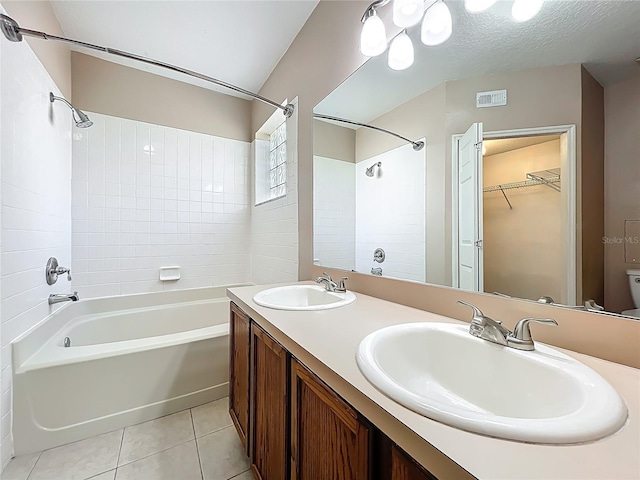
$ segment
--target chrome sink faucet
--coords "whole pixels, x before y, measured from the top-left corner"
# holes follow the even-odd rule
[[[340,293],[344,293],[347,291],[345,281],[348,280],[348,277],[342,277],[340,281],[336,283],[332,280],[331,276],[324,271],[322,276],[316,278],[315,283],[324,284],[326,290],[330,292]]]
[[[79,296],[77,291],[72,294],[49,294],[48,301],[49,305],[51,305],[63,302],[70,301],[79,301]]]
[[[473,308],[473,315],[469,329],[469,333],[479,338],[487,340],[494,343],[522,350],[530,351],[536,349],[531,335],[530,328],[530,322],[558,325],[556,321],[552,319],[536,318],[525,318],[520,320],[516,325],[513,332],[502,326],[502,322],[491,318],[484,315],[480,309],[473,305],[462,301],[458,301],[459,304]]]

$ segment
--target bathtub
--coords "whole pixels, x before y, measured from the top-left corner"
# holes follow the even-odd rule
[[[65,304],[35,327],[14,341],[12,346],[13,374],[13,435],[16,456],[36,452],[152,419],[224,397],[228,394],[229,358],[229,301],[226,297],[226,289],[232,285],[179,291],[98,298]],[[70,341],[70,347],[64,346],[66,336]]]

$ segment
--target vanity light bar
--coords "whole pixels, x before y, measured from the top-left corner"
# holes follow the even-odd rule
[[[353,121],[343,118],[320,114],[315,114],[314,112],[313,117],[315,118],[328,120],[340,122],[363,127],[378,131],[394,136],[403,140],[412,145],[415,151],[420,151],[426,144],[422,141],[413,141],[409,139],[391,131],[382,128],[367,124]]]
[[[203,74],[159,61],[108,47],[104,47],[58,36],[35,30],[32,30],[20,27],[16,21],[7,15],[0,14],[0,29],[8,41],[17,42],[22,42],[23,36],[28,36],[38,38],[45,40],[51,40],[74,45],[103,52],[160,67],[206,81],[226,88],[248,96],[258,100],[282,111],[287,118],[291,117],[295,108],[293,104],[282,105],[255,93],[249,91],[237,86]]]

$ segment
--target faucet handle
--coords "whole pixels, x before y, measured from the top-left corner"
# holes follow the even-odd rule
[[[458,304],[464,305],[473,309],[473,320],[477,320],[476,321],[481,323],[485,323],[486,319],[492,320],[494,322],[498,324],[502,324],[502,321],[492,319],[484,315],[480,309],[474,305],[460,300],[458,300]]]
[[[336,292],[340,292],[342,293],[346,292],[346,288],[345,281],[349,279],[349,277],[342,277],[339,281],[336,287]]]
[[[513,337],[519,340],[526,342],[532,342],[532,339],[530,329],[530,323],[533,322],[552,325],[558,325],[557,321],[553,319],[547,318],[525,318],[518,321],[514,329]]]
[[[323,272],[323,274],[327,280],[332,281],[332,277],[328,274],[325,272]]]

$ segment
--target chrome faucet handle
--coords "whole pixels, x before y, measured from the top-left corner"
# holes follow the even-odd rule
[[[554,325],[558,325],[557,321],[553,319],[545,318],[526,318],[519,320],[515,327],[513,334],[513,338],[519,341],[526,343],[530,343],[533,350],[533,341],[531,336],[530,327],[531,322]]]
[[[495,320],[483,314],[481,310],[468,302],[458,301],[459,304],[472,308],[474,313],[469,326],[469,333],[474,336],[486,340],[502,345],[507,345],[507,340],[511,333],[508,329],[503,326],[501,320]]]
[[[345,281],[349,279],[348,277],[342,277],[335,288],[335,291],[339,293],[345,293],[347,289],[346,288]]]
[[[472,322],[474,321],[481,325],[485,325],[487,322],[487,320],[494,322],[499,325],[501,325],[503,321],[493,319],[484,315],[482,311],[479,308],[472,304],[459,300],[457,303],[472,308],[474,313],[473,314]]]
[[[331,282],[333,281],[331,276],[325,272],[323,272],[324,277],[329,281]]]

